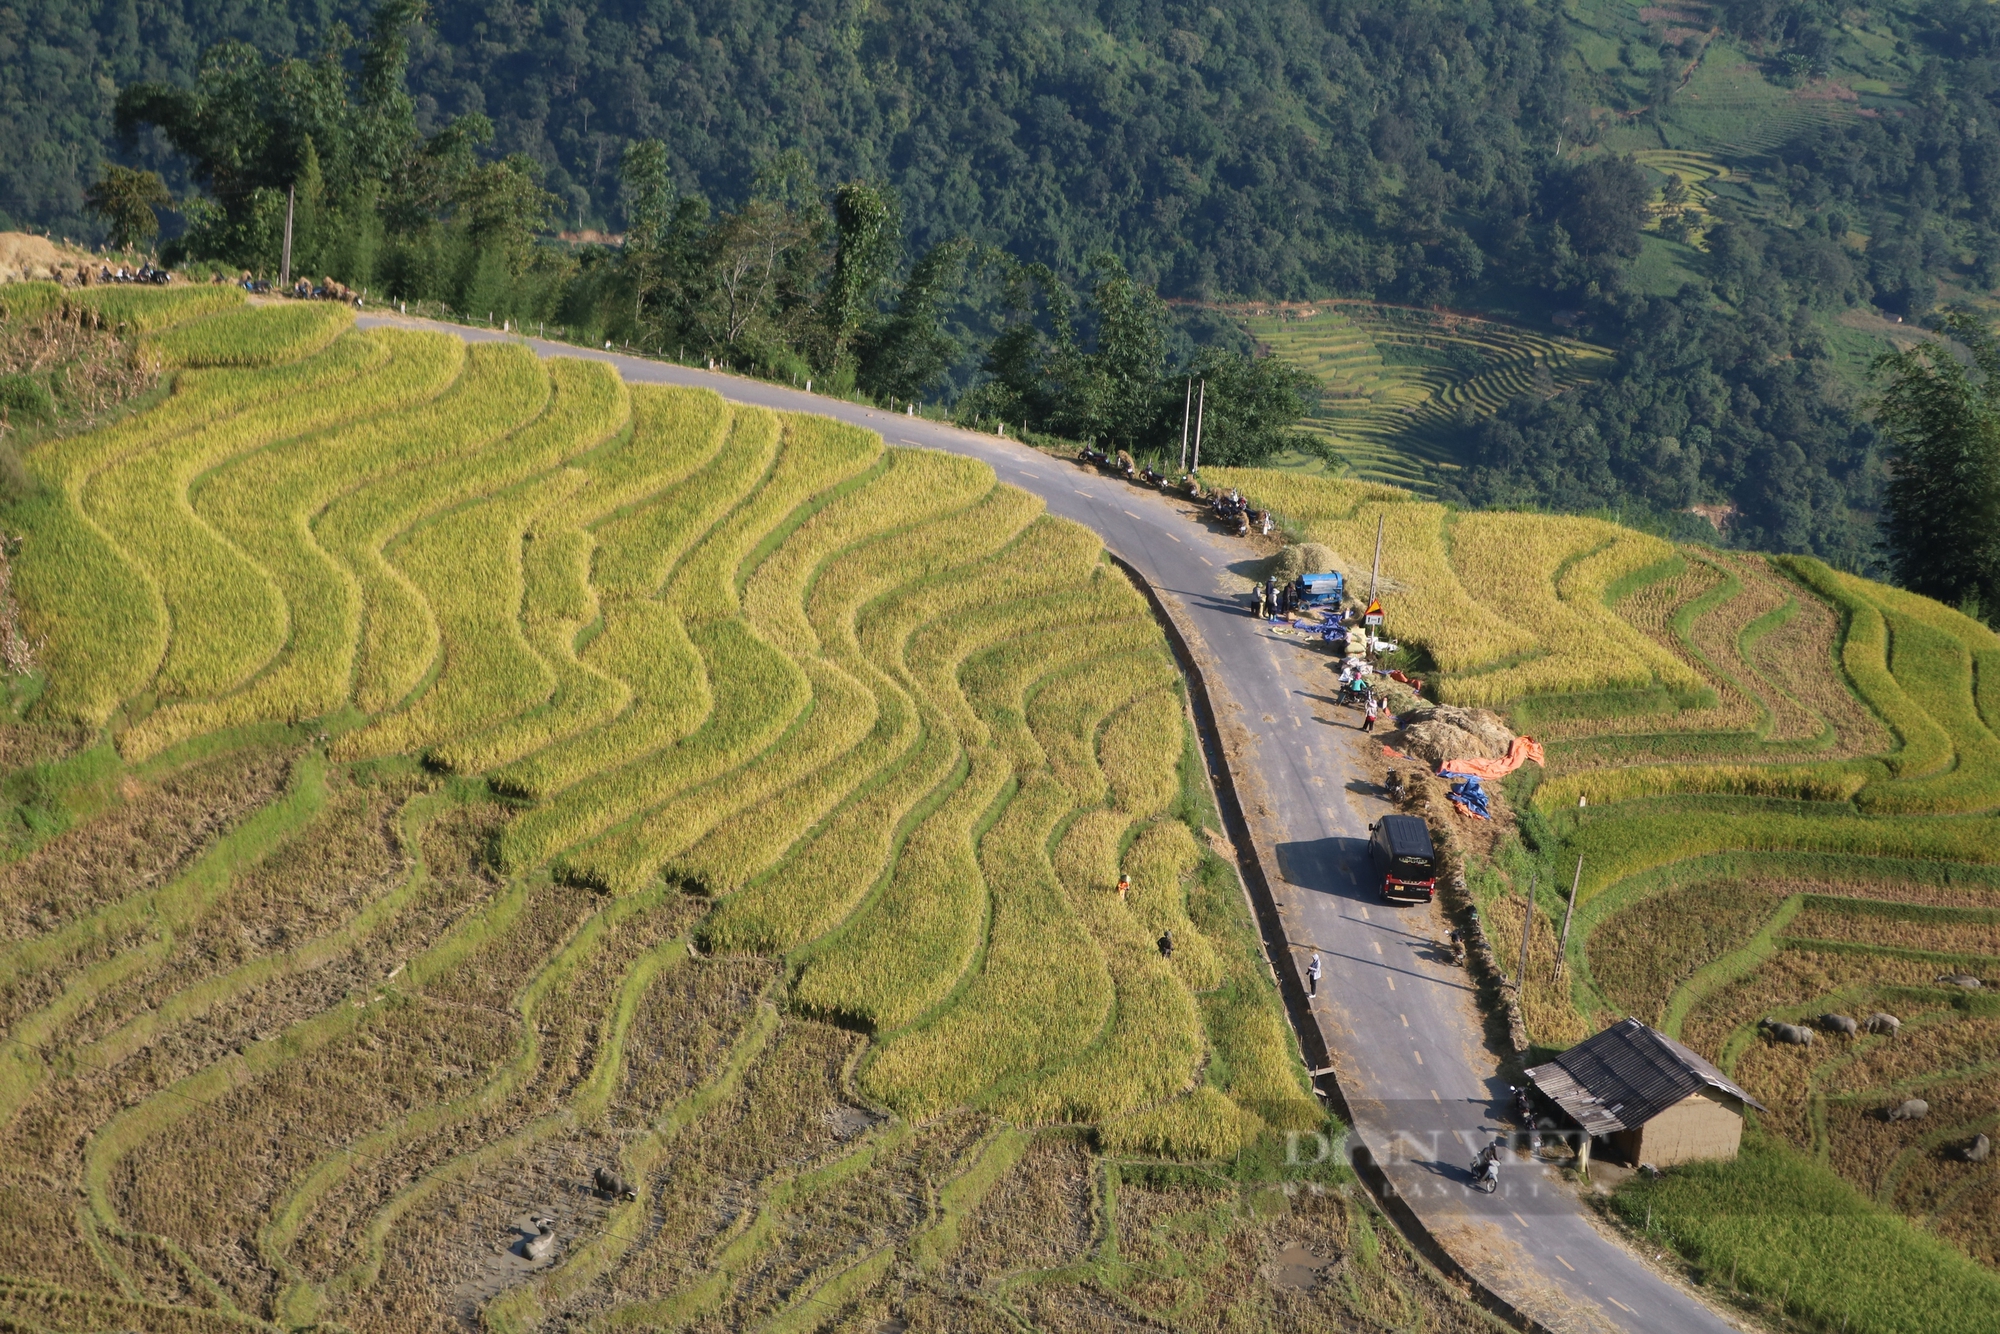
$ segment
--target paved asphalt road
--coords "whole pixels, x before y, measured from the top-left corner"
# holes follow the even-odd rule
[[[1706,1334],[1739,1328],[1601,1231],[1571,1186],[1525,1157],[1505,1163],[1497,1195],[1469,1191],[1468,1160],[1501,1129],[1506,1094],[1464,971],[1444,961],[1436,943],[1444,930],[1433,908],[1385,905],[1368,890],[1367,825],[1391,808],[1365,775],[1358,714],[1330,703],[1332,674],[1321,651],[1271,634],[1249,613],[1249,551],[1198,518],[1192,506],[999,438],[733,376],[481,330],[435,324],[470,339],[523,340],[542,354],[588,356],[613,362],[628,381],[705,386],[736,402],[830,415],[880,432],[888,443],[937,448],[986,460],[1002,480],[1042,496],[1050,512],[1086,524],[1153,585],[1204,669],[1236,783],[1299,970],[1314,947],[1326,967],[1313,1009],[1362,1141],[1435,1239],[1465,1268],[1523,1312],[1557,1331],[1619,1329],[1652,1334]],[[359,323],[416,326],[429,322],[370,315]]]

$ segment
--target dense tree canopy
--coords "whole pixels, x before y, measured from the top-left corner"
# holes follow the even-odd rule
[[[1439,296],[1482,269],[1481,233],[1492,220],[1532,212],[1538,188],[1537,147],[1555,141],[1569,106],[1564,25],[1547,10],[1515,0],[1413,7],[1370,0],[1222,0],[1217,4],[1079,0],[953,4],[898,0],[858,10],[826,0],[591,1],[567,7],[444,5],[410,43],[408,117],[424,136],[483,116],[495,155],[522,154],[537,162],[568,226],[628,226],[620,169],[627,144],[658,138],[677,189],[731,210],[751,200],[760,165],[789,152],[816,181],[875,180],[893,188],[917,252],[960,235],[1080,278],[1094,253],[1117,253],[1137,279],[1170,295],[1303,294],[1332,290]],[[81,231],[81,196],[100,145],[112,139],[114,88],[157,83],[157,100],[199,99],[214,117],[257,114],[289,152],[265,160],[295,166],[310,136],[327,179],[345,179],[347,154],[374,161],[405,128],[380,76],[401,54],[374,41],[352,51],[345,31],[382,32],[362,0],[256,0],[220,13],[186,0],[133,0],[100,12],[49,2],[32,28],[0,12],[0,67],[23,69],[19,85],[0,80],[0,120],[21,147],[0,143],[0,211]],[[165,135],[219,199],[272,183],[204,153],[192,136]],[[134,164],[176,170],[163,142],[142,135]],[[365,76],[344,108],[332,65],[343,62]],[[287,62],[266,68],[229,38]],[[150,105],[157,124],[184,108]]]

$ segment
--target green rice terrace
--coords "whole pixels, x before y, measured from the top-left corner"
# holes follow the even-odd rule
[[[1658,1026],[1714,1060],[1766,1105],[1737,1163],[1691,1166],[1622,1187],[1613,1208],[1631,1226],[1672,1245],[1749,1310],[1822,1327],[1910,1332],[1989,1329],[2000,1294],[2000,1166],[1977,1146],[2000,1135],[2000,634],[1948,607],[1802,559],[1678,546],[1594,519],[1450,510],[1376,485],[1274,472],[1216,470],[1209,480],[1271,507],[1365,580],[1378,520],[1383,520],[1389,627],[1438,701],[1494,709],[1545,745],[1548,762],[1507,779],[1501,829],[1450,816],[1468,859],[1469,886],[1502,970],[1518,979],[1525,913],[1535,914],[1523,987],[1514,995],[1537,1051],[1559,1050],[1628,1014]],[[1779,1044],[1759,1024],[1767,1018],[1813,1029],[1811,1045]],[[1565,956],[1556,958],[1572,883],[1578,892]],[[1918,1120],[1887,1117],[1911,1098],[1928,1105]]]
[[[1550,395],[1572,387],[1608,367],[1612,352],[1578,340],[1544,335],[1491,320],[1374,303],[1335,301],[1295,307],[1253,307],[1236,313],[1241,326],[1270,352],[1316,375],[1325,387],[1318,412],[1301,425],[1325,440],[1359,478],[1427,491],[1440,472],[1456,468],[1466,429],[1515,398],[1530,394]]]
[[[1374,1214],[1341,1168],[1287,1166],[1283,1132],[1323,1127],[1232,867],[1209,849],[1216,823],[1173,660],[1145,599],[1082,530],[967,458],[900,448],[828,419],[731,406],[708,391],[626,386],[609,366],[433,333],[356,329],[343,306],[248,307],[233,289],[89,293],[7,288],[10,332],[89,326],[146,371],[119,401],[72,402],[77,362],[29,369],[71,419],[19,433],[33,485],[6,509],[5,859],[0,861],[1,1326],[22,1331],[757,1329],[1090,1330],[1116,1318],[1197,1328],[1490,1327]],[[1312,1283],[1316,1256],[1342,1256],[1339,1282]],[[1297,1253],[1305,1281],[1272,1282]]]

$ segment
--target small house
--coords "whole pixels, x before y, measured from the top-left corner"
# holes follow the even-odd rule
[[[1552,1062],[1528,1070],[1527,1077],[1615,1158],[1632,1165],[1643,1163],[1660,1168],[1696,1159],[1733,1159],[1739,1150],[1744,1106],[1768,1110],[1706,1060],[1666,1035],[1630,1017],[1565,1051]]]

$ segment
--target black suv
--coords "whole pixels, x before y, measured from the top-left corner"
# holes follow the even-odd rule
[[[1436,876],[1434,847],[1424,820],[1415,816],[1392,813],[1371,827],[1370,851],[1375,870],[1383,876],[1382,894],[1385,899],[1414,895],[1429,900],[1435,898]]]

